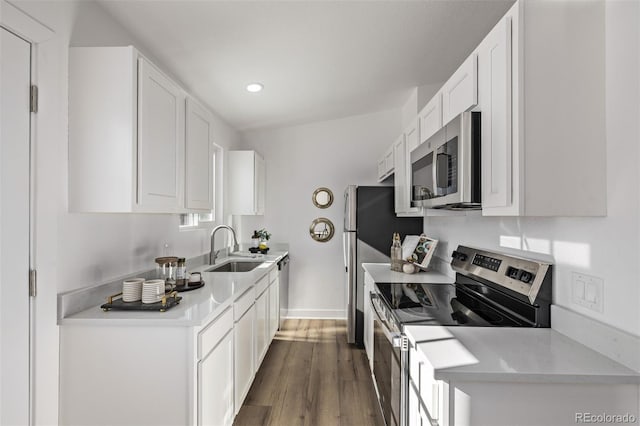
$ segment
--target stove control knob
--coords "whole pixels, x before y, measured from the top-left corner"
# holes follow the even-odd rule
[[[532,273],[526,271],[522,271],[521,278],[520,276],[520,281],[525,282],[523,283],[528,283],[532,281],[534,276]]]
[[[452,253],[452,257],[455,259],[462,261],[466,261],[468,257],[467,255],[461,252],[457,251],[454,250]]]

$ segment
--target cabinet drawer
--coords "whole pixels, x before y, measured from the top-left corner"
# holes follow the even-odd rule
[[[229,307],[224,313],[209,324],[202,331],[198,333],[198,359],[204,358],[223,338],[233,327],[233,310]]]
[[[257,282],[255,286],[255,298],[257,298],[268,288],[270,280],[269,281],[270,274],[266,275]]]
[[[269,283],[275,282],[274,281],[278,278],[279,272],[277,266],[274,266],[269,272],[268,277],[270,278],[268,279]]]
[[[234,304],[233,314],[234,322],[237,322],[243,315],[247,310],[251,308],[255,301],[255,288],[251,288],[240,297]]]

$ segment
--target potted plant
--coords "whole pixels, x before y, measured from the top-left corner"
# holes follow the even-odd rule
[[[262,249],[266,248],[267,247],[267,243],[266,242],[270,239],[271,235],[265,228],[258,230],[254,230],[254,232],[252,238],[252,244],[254,247],[258,247]]]

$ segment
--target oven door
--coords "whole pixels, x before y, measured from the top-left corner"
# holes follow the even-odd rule
[[[401,424],[401,387],[403,382],[401,376],[401,359],[400,334],[391,330],[383,312],[384,308],[377,294],[371,293],[370,298],[374,321],[374,341],[373,372],[379,400],[383,415],[387,426],[397,426]]]

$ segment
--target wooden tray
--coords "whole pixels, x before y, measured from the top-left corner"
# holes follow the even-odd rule
[[[182,297],[178,296],[176,290],[165,294],[160,302],[147,304],[141,301],[131,302],[124,302],[122,299],[122,293],[107,297],[107,303],[101,305],[101,309],[106,312],[111,310],[134,311],[156,311],[163,312],[177,305],[182,299]]]

